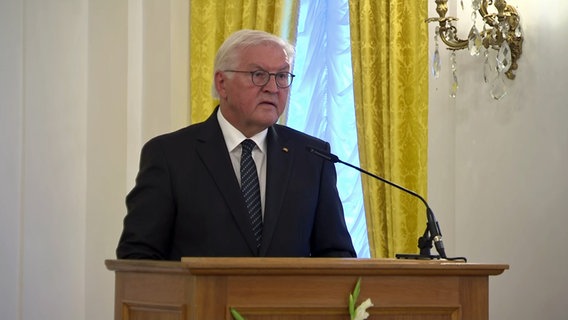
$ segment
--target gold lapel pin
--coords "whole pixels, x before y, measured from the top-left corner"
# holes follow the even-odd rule
[[[284,147],[283,146],[282,151],[288,153],[289,149],[288,151],[288,148]]]

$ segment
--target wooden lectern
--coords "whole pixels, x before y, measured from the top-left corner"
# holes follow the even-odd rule
[[[369,320],[375,319],[470,320],[488,319],[488,276],[500,275],[509,265],[461,263],[442,261],[330,258],[185,258],[180,262],[128,260],[109,260],[105,262],[108,269],[116,272],[115,303],[115,320],[171,320],[227,320],[232,319],[229,308],[233,307],[248,320],[265,319],[349,319],[348,298],[359,278],[361,278],[361,289],[358,304],[369,297],[375,305],[367,310],[370,314]]]

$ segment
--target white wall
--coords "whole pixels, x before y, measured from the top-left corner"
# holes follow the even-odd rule
[[[20,253],[21,219],[22,160],[23,156],[22,150],[23,102],[23,79],[23,31],[21,27],[23,18],[23,5],[17,0],[0,2],[0,166],[0,298],[0,309],[7,319],[16,319],[19,311],[20,297],[19,292],[21,271],[20,267],[21,251]]]
[[[104,259],[113,258],[125,211],[124,196],[133,184],[141,144],[150,136],[180,127],[188,122],[188,2],[183,0],[5,0],[0,3],[0,174],[0,306],[3,319],[113,319],[114,274],[105,268]]]
[[[183,0],[3,0],[0,4],[0,240],[0,306],[3,319],[112,319],[113,274],[104,268],[104,259],[113,258],[124,212],[124,196],[133,183],[141,144],[152,135],[184,126],[188,117],[188,2]],[[516,80],[512,81],[509,95],[497,103],[489,97],[489,88],[480,83],[482,63],[459,52],[460,92],[455,100],[448,97],[447,68],[442,79],[430,81],[429,199],[443,230],[448,254],[467,256],[472,262],[509,263],[512,269],[490,280],[491,319],[563,319],[568,285],[568,251],[562,245],[567,242],[568,174],[563,165],[568,159],[568,110],[564,101],[568,99],[563,79],[568,69],[563,57],[568,48],[565,31],[568,26],[562,16],[568,9],[568,4],[560,0],[550,0],[545,7],[537,2],[514,0],[521,13],[526,38]],[[468,32],[469,13],[463,16],[462,38]],[[430,16],[435,16],[432,0]]]
[[[85,306],[83,319],[108,319],[112,318],[113,290],[114,275],[105,269],[103,261],[113,256],[113,249],[116,245],[121,226],[120,216],[124,211],[124,193],[126,186],[127,146],[129,142],[127,117],[128,77],[128,1],[98,1],[88,1],[88,32],[86,36],[89,56],[87,69],[88,97],[85,107],[87,111],[86,122],[86,147],[87,169],[86,174],[87,188],[85,196],[86,205],[85,212],[86,225],[84,250],[85,270]]]
[[[454,100],[447,96],[449,85],[447,52],[443,52],[445,66],[442,78],[430,81],[429,197],[445,232],[447,249],[452,255],[466,256],[473,262],[504,263],[510,264],[510,270],[490,280],[490,319],[565,319],[568,293],[568,251],[565,246],[568,241],[568,171],[564,168],[568,160],[568,110],[567,105],[568,95],[564,78],[568,71],[568,63],[565,58],[568,47],[567,35],[568,23],[563,16],[568,12],[568,2],[553,0],[547,2],[510,0],[520,13],[525,33],[525,40],[516,79],[509,82],[509,94],[499,102],[489,97],[490,86],[482,84],[482,58],[471,58],[466,51],[458,53],[458,75],[460,82],[458,97]],[[459,11],[461,37],[466,38],[471,26],[470,14]],[[436,16],[434,2],[430,2],[430,16]],[[450,1],[452,11],[456,11],[456,1]],[[434,25],[429,29],[433,37]]]
[[[54,318],[82,318],[85,304],[84,294],[85,262],[85,234],[86,148],[86,70],[87,56],[85,36],[87,27],[86,1],[75,1],[64,6],[39,1],[3,1],[1,7],[2,71],[0,75],[2,92],[0,126],[6,135],[2,134],[2,182],[1,189],[2,231],[2,298],[0,302],[3,316],[9,319],[39,319],[45,317],[44,310]]]

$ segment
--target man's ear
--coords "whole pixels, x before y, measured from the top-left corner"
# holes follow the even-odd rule
[[[215,86],[220,97],[222,98],[226,98],[225,81],[226,79],[224,73],[220,71],[219,71],[215,73],[214,82],[215,80]]]

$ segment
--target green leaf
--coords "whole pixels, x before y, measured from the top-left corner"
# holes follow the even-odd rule
[[[359,277],[357,281],[353,292],[354,300],[356,302],[360,293],[360,288],[361,278]]]
[[[353,295],[351,293],[349,296],[349,311],[351,320],[354,319],[355,315],[355,303],[353,299]]]
[[[231,307],[230,310],[230,311],[232,315],[235,320],[247,320],[239,314],[237,310]]]
[[[358,279],[352,293],[349,296],[349,311],[351,320],[355,319],[355,315],[356,309],[355,304],[357,300],[360,293],[360,286],[361,278],[358,278]]]

